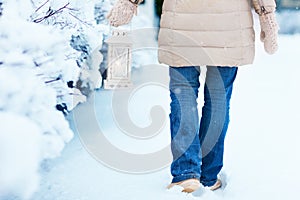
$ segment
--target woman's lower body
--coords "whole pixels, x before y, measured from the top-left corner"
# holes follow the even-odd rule
[[[197,106],[198,90],[200,86],[199,78],[200,74],[200,67],[170,67],[169,72],[170,80],[171,112],[170,116],[171,140],[171,148],[173,156],[173,161],[171,165],[171,173],[173,177],[172,183],[174,183],[190,179],[198,179],[205,186],[212,186],[217,182],[217,177],[223,166],[224,139],[228,128],[229,120],[229,116],[230,100],[232,92],[233,83],[237,73],[237,67],[222,67],[208,66],[205,82],[204,91],[204,105],[202,109],[201,121],[199,118]]]

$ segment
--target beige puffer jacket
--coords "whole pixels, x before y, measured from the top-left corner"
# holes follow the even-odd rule
[[[161,19],[161,28],[159,34],[159,61],[170,66],[197,66],[201,65],[222,66],[239,66],[253,63],[255,53],[254,42],[255,39],[253,27],[253,19],[251,9],[251,0],[164,0],[163,11]]]

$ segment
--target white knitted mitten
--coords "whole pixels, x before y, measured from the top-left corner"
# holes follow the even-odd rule
[[[260,40],[264,43],[264,47],[265,51],[269,54],[273,54],[277,51],[278,47],[277,39],[278,35],[278,31],[279,29],[278,25],[276,21],[275,14],[274,12],[268,12],[270,13],[263,14],[259,16],[259,18],[261,29]]]
[[[261,29],[260,39],[264,44],[264,48],[266,52],[270,54],[274,54],[277,50],[278,49],[278,45],[277,40],[279,27],[276,20],[275,16],[276,4],[275,0],[252,0],[254,8],[256,12],[259,16],[259,18]]]
[[[128,24],[131,20],[133,16],[137,14],[137,4],[133,3],[128,0],[117,0],[117,1],[107,16],[107,18],[109,22],[111,25],[116,27],[121,25]]]

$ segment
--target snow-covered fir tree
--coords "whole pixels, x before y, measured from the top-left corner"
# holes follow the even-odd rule
[[[107,28],[107,24],[97,24],[95,13],[101,15],[101,8],[96,11],[95,6],[96,1],[72,0],[0,0],[0,120],[6,124],[0,127],[0,141],[5,141],[5,146],[0,142],[0,152],[10,152],[12,147],[20,149],[19,153],[8,159],[0,154],[0,200],[5,195],[20,197],[22,199],[28,199],[37,188],[39,178],[38,167],[43,160],[58,157],[64,146],[74,136],[68,124],[63,115],[58,109],[66,113],[74,108],[79,102],[83,102],[89,92],[101,86],[101,75],[99,71],[99,67],[103,57],[99,51],[102,47],[103,35]],[[32,161],[32,165],[26,165],[29,163],[23,161],[24,156]],[[20,163],[18,167],[12,168],[13,163]],[[26,141],[22,140],[25,135]],[[29,152],[37,152],[35,154]]]

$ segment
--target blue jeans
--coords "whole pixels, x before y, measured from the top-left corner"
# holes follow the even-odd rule
[[[192,178],[199,179],[204,186],[211,186],[216,182],[218,174],[223,166],[224,139],[228,128],[229,120],[229,109],[233,83],[237,73],[237,67],[222,67],[208,66],[205,82],[204,91],[204,105],[202,109],[202,115],[200,123],[198,114],[197,103],[200,71],[200,67],[170,67],[169,71],[170,79],[171,113],[170,112],[171,143],[171,148],[173,156],[173,161],[171,165],[171,173],[173,177],[172,183]]]

